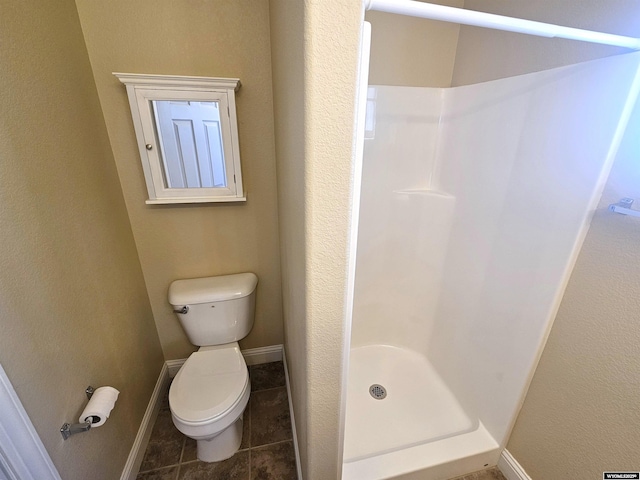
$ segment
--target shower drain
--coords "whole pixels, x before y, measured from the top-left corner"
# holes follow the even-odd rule
[[[387,392],[385,388],[381,385],[377,384],[374,384],[370,386],[369,391],[370,395],[374,398],[380,400],[386,398],[387,394]]]

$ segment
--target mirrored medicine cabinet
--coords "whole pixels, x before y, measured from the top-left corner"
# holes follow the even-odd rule
[[[126,87],[149,197],[146,204],[159,204],[218,202],[237,202],[246,200],[242,184],[235,101],[235,93],[240,86],[240,79],[113,73]]]

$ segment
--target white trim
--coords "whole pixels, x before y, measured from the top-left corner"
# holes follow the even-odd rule
[[[232,202],[246,202],[247,200],[246,193],[245,196],[239,197],[205,197],[171,198],[164,198],[161,200],[153,200],[149,199],[144,202],[147,204],[153,205],[176,204],[203,203]]]
[[[296,426],[293,406],[291,390],[287,363],[284,348],[282,348],[282,359],[284,367],[286,384],[287,392],[289,403],[290,416],[292,431],[293,441],[295,456],[297,472],[297,480],[303,480],[301,465],[300,454],[298,443]]]
[[[0,473],[7,476],[9,480],[62,480],[27,414],[1,364],[0,366],[0,426]]]
[[[166,368],[167,366],[169,378],[174,378],[182,366],[186,361],[188,359],[184,358],[183,359],[179,359],[169,360],[165,362]]]
[[[158,378],[153,392],[138,431],[121,476],[121,480],[135,480],[143,460],[144,456],[152,431],[154,424],[160,410],[163,393],[167,390],[169,382],[169,371],[166,362],[162,368]]]
[[[508,480],[532,480],[522,467],[511,454],[508,450],[504,449],[498,461],[497,465],[499,469]]]
[[[283,345],[279,344],[270,346],[244,350],[241,350],[247,364],[248,365],[255,365],[279,361],[283,361]]]
[[[555,37],[621,47],[640,51],[640,39],[636,38],[574,28],[476,11],[409,0],[365,0],[365,9],[436,20],[513,32],[550,38]]]
[[[162,85],[167,86],[174,86],[177,82],[190,87],[196,87],[217,88],[232,89],[237,92],[241,85],[240,79],[234,78],[201,77],[197,76],[178,76],[151,74],[137,74],[113,72],[113,75],[117,77],[122,83],[127,84],[154,86]]]

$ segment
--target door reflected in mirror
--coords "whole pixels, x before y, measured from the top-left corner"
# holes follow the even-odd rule
[[[152,102],[160,147],[166,188],[223,188],[227,186],[220,120],[220,109],[218,101],[180,101],[176,100],[162,101],[157,100]]]

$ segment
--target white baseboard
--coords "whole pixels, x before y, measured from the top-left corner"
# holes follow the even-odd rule
[[[508,480],[532,480],[522,467],[510,453],[506,448],[502,453],[499,459],[498,464],[499,469]]]
[[[255,365],[279,361],[283,361],[283,345],[279,344],[270,346],[244,350],[242,352],[247,365]]]
[[[135,439],[120,480],[135,480],[142,462],[151,434],[154,424],[159,412],[163,395],[167,389],[169,381],[169,374],[166,362],[162,368]]]
[[[242,350],[242,353],[248,366],[274,362],[283,360],[283,346],[280,344],[264,347]],[[169,360],[165,362],[168,368],[169,375],[170,379],[174,377],[187,359],[183,359]]]
[[[168,371],[169,378],[174,378],[178,372],[179,370],[186,361],[186,358],[182,359],[167,360],[165,363],[166,366]]]
[[[289,402],[290,417],[291,421],[293,441],[296,463],[297,472],[298,480],[303,480],[299,448],[297,439],[296,426],[293,406],[292,399],[290,383],[287,363],[284,348],[282,348],[281,351],[284,368],[287,391]]]

